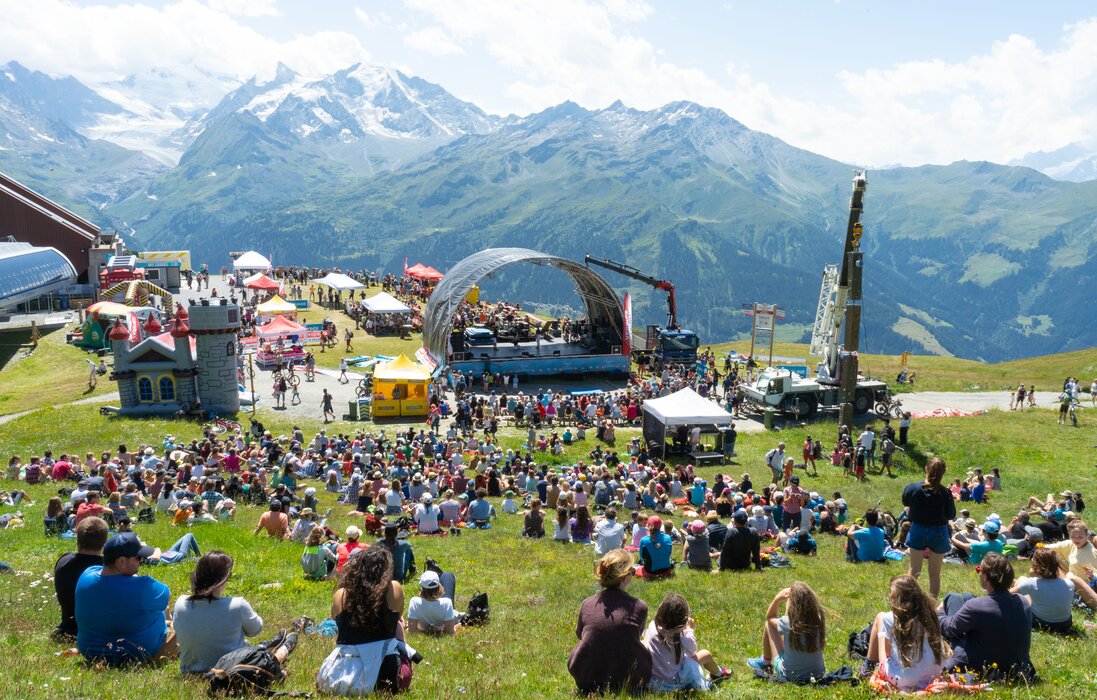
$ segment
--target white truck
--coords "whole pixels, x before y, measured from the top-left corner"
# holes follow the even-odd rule
[[[841,404],[841,386],[823,384],[812,378],[803,378],[788,369],[768,368],[762,371],[753,382],[743,386],[747,401],[762,409],[770,408],[805,419],[812,417],[821,408],[836,408]],[[887,385],[882,381],[858,375],[853,413],[860,415],[870,411],[875,403],[887,399],[889,392]]]

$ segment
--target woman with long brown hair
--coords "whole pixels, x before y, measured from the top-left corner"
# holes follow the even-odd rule
[[[926,464],[924,482],[911,482],[903,489],[902,502],[909,510],[911,526],[905,542],[909,548],[910,563],[909,574],[916,579],[920,576],[923,561],[928,551],[929,571],[929,593],[936,599],[940,594],[940,576],[943,559],[952,549],[948,524],[956,515],[955,503],[951,491],[941,483],[947,468],[943,459],[935,457]]]
[[[950,650],[941,633],[934,600],[923,591],[915,578],[909,575],[901,575],[891,578],[888,599],[890,611],[879,613],[874,620],[869,639],[868,665],[878,664],[878,674],[902,691],[915,691],[923,689],[940,674],[943,664],[950,654]]]
[[[794,582],[791,586],[780,591],[772,601],[766,614],[766,623],[763,635],[762,656],[748,660],[748,665],[756,670],[794,682],[808,682],[826,674],[823,655],[826,641],[826,627],[823,607],[815,593],[806,583]],[[785,603],[785,615],[779,615],[782,603]]]
[[[343,569],[342,585],[334,594],[331,614],[338,626],[337,646],[324,661],[318,673],[317,686],[321,692],[347,696],[367,694],[371,692],[398,692],[407,688],[411,679],[409,659],[415,653],[404,644],[404,629],[401,617],[404,605],[404,593],[400,583],[393,579],[392,555],[387,548],[376,544],[357,551],[349,558]]]
[[[1033,629],[1069,635],[1073,628],[1072,612],[1075,595],[1079,595],[1090,608],[1097,610],[1097,593],[1083,580],[1066,570],[1053,549],[1041,547],[1032,554],[1030,575],[1017,580],[1009,592],[1028,596],[1031,603]]]

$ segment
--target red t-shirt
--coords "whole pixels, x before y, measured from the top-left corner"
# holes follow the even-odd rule
[[[78,507],[74,525],[74,531],[76,526],[86,518],[91,516],[102,517],[108,509],[102,505],[85,502]]]
[[[54,481],[60,481],[65,480],[71,477],[72,471],[71,465],[66,461],[58,461],[52,466],[51,477]]]
[[[356,550],[366,548],[365,544],[355,541],[349,541],[339,545],[337,552],[337,570],[341,571],[352,553]]]

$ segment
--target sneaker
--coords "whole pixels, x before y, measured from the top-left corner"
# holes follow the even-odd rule
[[[298,639],[298,635],[296,632],[292,632],[286,635],[281,645],[287,649],[287,653],[292,653],[297,645]]]
[[[760,656],[747,659],[747,665],[754,670],[768,675],[772,673],[772,664],[763,657]]]
[[[273,637],[265,641],[258,644],[258,648],[265,650],[273,650],[282,644],[286,638],[287,634],[286,630],[282,629]]]
[[[732,670],[726,667],[720,667],[720,674],[712,675],[709,681],[714,685],[718,685],[734,676]]]
[[[443,570],[437,562],[428,556],[425,561],[425,566],[428,571],[432,571],[440,575],[443,573]]]
[[[869,678],[874,672],[878,663],[868,660],[866,660],[861,667],[858,673],[860,678]]]

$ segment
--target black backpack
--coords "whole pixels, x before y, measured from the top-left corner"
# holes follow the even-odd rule
[[[461,620],[462,625],[469,626],[477,626],[486,624],[489,619],[489,614],[490,610],[489,606],[487,593],[476,592],[470,601],[467,611],[464,615]]]
[[[208,692],[211,697],[224,696],[232,697],[257,694],[269,695],[273,684],[282,680],[284,676],[279,662],[266,650],[251,646],[245,646],[228,653],[221,657],[212,669],[205,674],[209,685]]]

